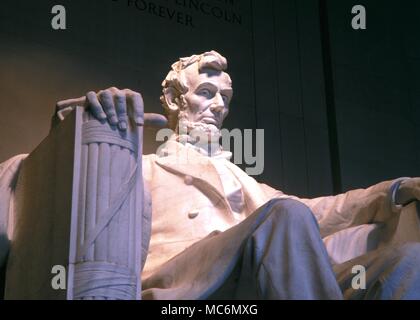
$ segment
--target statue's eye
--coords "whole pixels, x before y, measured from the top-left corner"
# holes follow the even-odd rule
[[[229,99],[226,95],[222,95],[222,98],[225,104],[226,103],[230,100]]]
[[[210,90],[206,89],[202,89],[199,91],[199,95],[203,96],[207,98],[211,98],[212,94]]]

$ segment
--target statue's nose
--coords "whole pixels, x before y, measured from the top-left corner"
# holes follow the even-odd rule
[[[224,107],[223,105],[219,105],[213,104],[211,107],[211,111],[219,113],[223,111]]]
[[[220,93],[216,93],[215,97],[214,95],[213,103],[211,107],[211,110],[215,112],[222,112],[224,108],[224,102],[222,97]]]

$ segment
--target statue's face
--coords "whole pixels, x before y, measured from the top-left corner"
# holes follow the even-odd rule
[[[198,72],[197,67],[193,65],[184,70],[189,88],[188,92],[184,95],[187,105],[187,110],[185,111],[186,119],[190,122],[198,124],[199,123],[215,127],[220,130],[222,126],[223,121],[226,117],[229,111],[229,104],[233,94],[230,77],[226,73],[217,71],[212,69],[205,69]]]

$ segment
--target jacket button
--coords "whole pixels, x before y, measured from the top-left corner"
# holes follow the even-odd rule
[[[193,183],[193,177],[189,175],[186,175],[184,179],[185,184],[188,185],[192,185]]]
[[[198,210],[193,210],[189,212],[188,215],[189,218],[192,219],[196,218],[198,216],[199,212]]]

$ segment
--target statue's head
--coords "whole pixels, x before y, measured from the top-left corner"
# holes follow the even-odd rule
[[[233,95],[231,79],[228,74],[224,72],[227,68],[227,60],[218,53],[214,51],[210,51],[202,54],[184,58],[173,64],[171,70],[162,84],[163,89],[162,92],[161,101],[168,117],[169,127],[173,130],[185,130],[198,129],[210,132],[219,132],[223,122],[229,111],[229,104]]]

